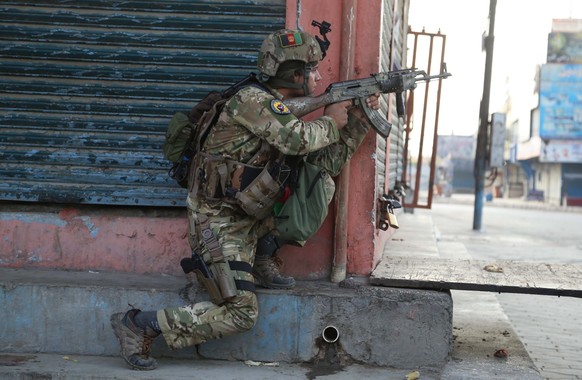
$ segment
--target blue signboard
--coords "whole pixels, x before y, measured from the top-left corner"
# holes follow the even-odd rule
[[[539,135],[543,138],[554,139],[558,138],[563,139],[582,139],[582,64],[546,64],[542,65],[540,79],[540,103],[539,107],[540,115],[540,126]]]

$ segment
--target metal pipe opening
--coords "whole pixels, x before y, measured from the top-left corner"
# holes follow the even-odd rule
[[[323,340],[328,343],[334,343],[338,340],[340,335],[339,331],[336,327],[332,325],[328,325],[323,329],[322,336]]]

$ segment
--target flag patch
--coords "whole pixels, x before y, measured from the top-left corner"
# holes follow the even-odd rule
[[[291,113],[289,109],[282,101],[275,99],[271,101],[271,108],[274,113],[280,115],[287,115]]]
[[[280,43],[283,48],[299,46],[303,44],[302,38],[300,33],[296,32],[292,33],[290,33],[284,34],[279,36]]]

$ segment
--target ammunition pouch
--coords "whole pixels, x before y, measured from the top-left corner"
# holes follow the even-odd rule
[[[189,177],[191,180],[189,187],[190,194],[201,196],[209,200],[219,200],[223,198],[227,180],[227,170],[224,157],[216,156],[200,152],[195,155],[190,169],[191,173]]]
[[[276,169],[277,164],[268,163],[249,185],[244,187],[241,191],[235,193],[235,198],[239,206],[248,214],[260,220],[272,214],[275,203],[280,199],[283,194],[284,189],[283,184],[289,174],[282,174],[280,170]]]
[[[283,194],[284,184],[289,175],[290,171],[287,167],[276,162],[269,162],[262,168],[227,159],[223,157],[211,155],[200,151],[195,157],[192,164],[190,177],[192,181],[190,188],[191,194],[201,196],[208,200],[218,200],[238,205],[245,213],[258,219],[263,219],[272,213],[273,207]]]

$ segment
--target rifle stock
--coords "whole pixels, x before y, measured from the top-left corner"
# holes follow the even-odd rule
[[[408,90],[414,90],[418,82],[422,81],[427,82],[433,79],[445,79],[452,75],[444,69],[441,74],[429,76],[425,71],[413,69],[407,69],[373,74],[367,78],[332,83],[321,96],[313,97],[301,97],[285,100],[285,103],[295,116],[302,117],[324,106],[346,100],[355,99],[378,134],[385,138],[389,136],[391,125],[380,113],[367,107],[365,101],[367,97],[377,93],[387,94],[396,93],[397,112],[399,117],[405,116],[403,93]]]

